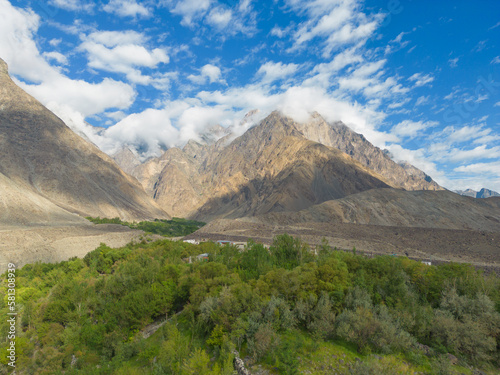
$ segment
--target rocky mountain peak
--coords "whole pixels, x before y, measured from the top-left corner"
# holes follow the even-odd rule
[[[393,161],[388,153],[373,145],[361,134],[355,132],[341,122],[327,123],[319,113],[313,113],[309,121],[301,123],[295,123],[296,128],[308,139],[339,150],[350,156],[365,166],[373,170],[386,178],[390,182],[392,186],[409,190],[442,190],[442,188],[423,172],[410,164],[400,165]]]
[[[2,59],[0,57],[0,74],[7,74],[8,76],[8,66],[6,62]]]

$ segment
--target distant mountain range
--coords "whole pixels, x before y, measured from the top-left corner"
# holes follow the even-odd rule
[[[458,194],[475,198],[480,198],[499,197],[500,195],[500,194],[494,191],[484,188],[483,187],[480,191],[476,191],[471,189],[461,190],[454,191]]]
[[[217,125],[196,141],[191,140],[182,148],[170,148],[159,157],[142,162],[134,150],[124,148],[111,158],[67,127],[59,118],[14,84],[8,75],[6,64],[0,60],[0,199],[0,225],[24,225],[86,222],[80,216],[119,217],[126,220],[139,220],[177,216],[209,221],[220,219],[248,218],[263,223],[335,222],[392,226],[414,226],[459,229],[500,229],[499,199],[475,200],[446,191],[423,172],[408,163],[395,163],[388,154],[375,146],[340,122],[328,123],[317,113],[313,113],[308,121],[300,123],[276,111],[239,136]],[[479,196],[495,195],[483,189]]]
[[[284,211],[297,211],[329,200],[341,198],[370,189],[391,187],[412,190],[444,190],[424,173],[412,166],[400,165],[391,160],[387,154],[341,123],[327,124],[319,114],[313,114],[309,122],[298,123],[278,112],[274,112],[258,124],[236,139],[232,134],[224,134],[216,141],[200,143],[191,140],[181,149],[172,147],[159,157],[138,165],[133,159],[131,150],[121,150],[114,159],[140,181],[145,189],[163,209],[175,216],[184,216],[205,220],[217,218],[232,218]]]

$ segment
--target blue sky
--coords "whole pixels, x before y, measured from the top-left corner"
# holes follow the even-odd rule
[[[500,191],[500,5],[496,0],[435,2],[403,0],[282,0],[278,1],[234,0],[166,0],[160,1],[106,0],[95,2],[82,0],[16,1],[0,0],[0,57],[6,61],[16,82],[57,114],[71,127],[89,138],[106,152],[113,153],[124,145],[140,150],[145,156],[158,154],[163,147],[180,146],[215,124],[230,126],[239,134],[273,110],[278,109],[300,121],[306,120],[310,112],[317,111],[329,121],[342,121],[376,145],[389,150],[395,160],[406,160],[423,170],[448,189],[485,188]],[[259,109],[258,113],[244,123],[241,119],[252,109]]]

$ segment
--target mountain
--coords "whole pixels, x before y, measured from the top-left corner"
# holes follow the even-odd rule
[[[214,145],[204,145],[190,140],[183,149],[171,148],[159,158],[153,159],[138,167],[132,172],[160,206],[174,215],[206,220],[225,217],[230,218],[284,211],[297,211],[328,200],[340,198],[366,190],[391,186],[389,181],[339,150],[307,139],[297,127],[297,123],[277,112],[273,112],[259,124],[228,144],[229,135],[218,140]]]
[[[480,198],[499,197],[500,195],[500,194],[494,191],[484,188],[483,187],[480,191],[476,191],[471,189],[461,190],[454,191],[458,194],[475,198]]]
[[[136,180],[122,171],[110,157],[72,131],[57,117],[36,100],[21,89],[10,79],[6,62],[0,59],[0,150],[0,203],[4,209],[0,219],[3,224],[18,224],[51,223],[55,218],[59,221],[82,221],[73,214],[88,216],[119,217],[126,220],[169,217],[146,193]]]
[[[477,200],[469,197],[461,196],[449,191],[406,191],[395,189],[375,189],[351,195],[341,199],[328,201],[297,212],[287,213],[270,213],[259,218],[260,222],[287,224],[319,222],[324,223],[345,223],[382,226],[478,230],[487,231],[500,231],[500,198],[494,198],[490,200]]]
[[[296,124],[298,130],[302,132],[307,139],[332,147],[336,148],[350,156],[362,164],[383,176],[393,187],[408,190],[444,190],[425,173],[408,163],[403,163],[399,164],[393,161],[386,152],[375,146],[366,140],[364,136],[355,132],[341,122],[336,122],[332,124],[327,123],[319,114],[314,113],[310,121]]]
[[[111,155],[113,159],[120,167],[125,172],[130,174],[134,168],[141,164],[138,154],[128,147],[124,146],[119,150],[115,153]]]

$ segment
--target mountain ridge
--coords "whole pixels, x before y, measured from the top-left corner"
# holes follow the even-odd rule
[[[226,136],[211,145],[203,145],[193,141],[188,142],[183,150],[176,148],[169,149],[162,156],[136,168],[133,173],[160,205],[174,214],[198,219],[209,220],[218,217],[236,217],[269,211],[296,210],[330,199],[337,198],[371,188],[392,186],[385,178],[339,150],[307,139],[297,127],[295,121],[275,111],[258,124],[227,144]],[[184,195],[173,187],[173,180],[180,186],[184,186]],[[186,168],[187,174],[180,170]]]
[[[64,122],[14,83],[9,76],[7,64],[0,58],[0,147],[3,151],[0,155],[0,172],[3,176],[3,189],[9,188],[12,194],[17,193],[38,201],[50,211],[59,211],[52,206],[53,204],[71,215],[119,217],[126,219],[169,218],[144,191],[139,183],[120,169],[110,157],[72,131]],[[36,218],[41,208],[24,206],[27,211],[19,219],[19,223],[32,223],[29,218]],[[9,203],[2,199],[3,206],[9,207]],[[39,198],[34,198],[33,193]]]
[[[484,188],[480,189],[482,190],[476,191],[472,189],[460,190],[455,190],[454,192],[461,195],[476,198],[480,198],[499,197],[500,195],[500,194],[495,191],[488,189]]]

